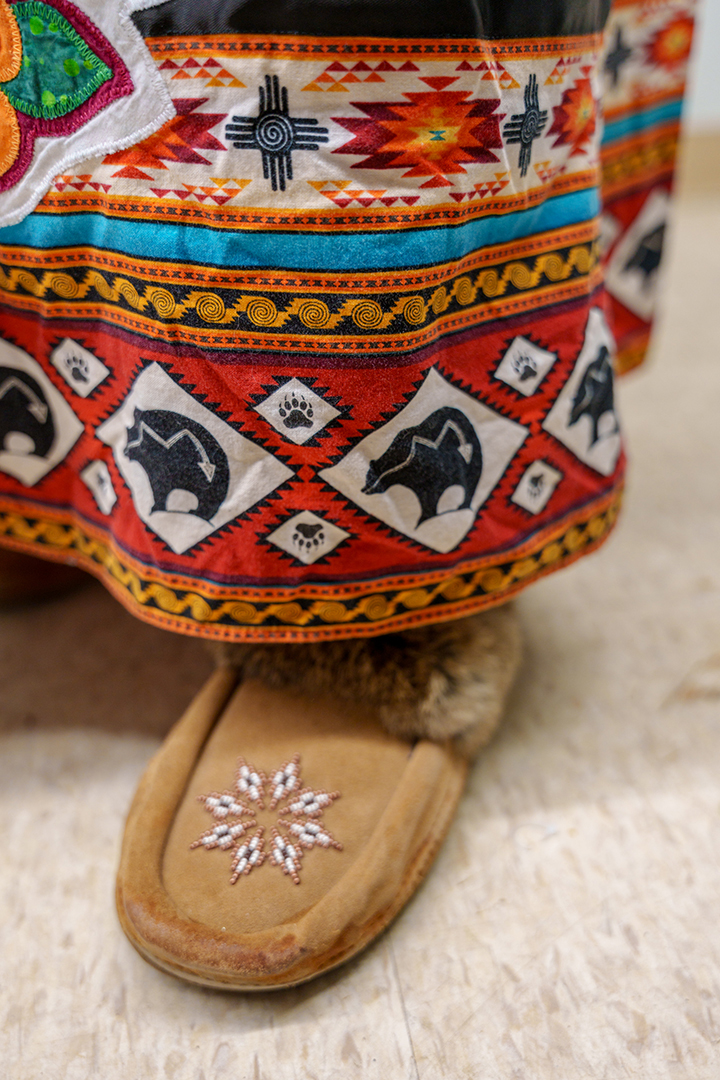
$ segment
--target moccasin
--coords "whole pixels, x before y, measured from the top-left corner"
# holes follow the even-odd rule
[[[128,817],[117,883],[117,905],[123,929],[141,955],[160,969],[201,985],[239,990],[289,987],[313,978],[352,957],[380,933],[407,902],[427,872],[452,819],[465,780],[467,764],[448,743],[409,742],[387,733],[362,707],[270,688],[252,679],[242,681],[235,670],[226,666],[215,671],[151,762],[138,789]]]

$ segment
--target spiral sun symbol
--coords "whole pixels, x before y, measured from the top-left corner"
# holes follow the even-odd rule
[[[265,88],[259,87],[259,115],[255,117],[232,116],[233,122],[226,125],[226,136],[235,149],[254,149],[262,152],[263,178],[271,180],[272,191],[286,191],[286,181],[293,179],[292,152],[301,150],[318,151],[320,143],[328,143],[328,129],[320,126],[316,119],[297,119],[289,116],[287,87],[280,87],[278,76],[266,75]]]

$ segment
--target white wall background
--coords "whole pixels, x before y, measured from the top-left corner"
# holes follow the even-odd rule
[[[720,0],[699,0],[688,97],[686,105],[685,119],[688,127],[694,130],[713,128],[720,128]]]

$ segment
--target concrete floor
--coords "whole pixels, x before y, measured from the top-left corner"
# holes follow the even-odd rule
[[[201,645],[138,624],[95,584],[63,601],[0,615],[0,831],[3,863],[0,873],[0,1062],[9,1080],[431,1080],[716,1080],[720,1073],[720,670],[720,192],[687,191],[679,206],[669,265],[665,310],[652,365],[625,380],[620,399],[633,460],[624,519],[606,549],[527,591],[519,601],[529,643],[526,664],[502,731],[477,764],[452,832],[429,878],[393,928],[360,959],[306,987],[273,995],[233,996],[189,987],[148,967],[124,940],[113,911],[114,874],[124,814],[144,764],[211,667]]]

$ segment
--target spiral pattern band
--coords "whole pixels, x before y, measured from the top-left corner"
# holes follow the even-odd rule
[[[161,318],[166,317],[170,317],[175,313],[176,305],[176,301],[170,292],[162,288],[156,287],[149,290],[146,295],[148,300],[154,307],[157,313]]]
[[[348,611],[345,605],[336,601],[331,601],[322,605],[318,613],[323,622],[334,623],[342,621]]]
[[[509,274],[510,280],[513,286],[520,289],[528,288],[532,282],[532,273],[524,264],[516,263],[511,266]]]
[[[278,315],[277,307],[273,301],[265,297],[252,298],[247,305],[246,312],[248,318],[254,325],[266,327],[271,326],[275,323]]]
[[[426,311],[425,304],[421,296],[413,296],[406,301],[403,310],[403,314],[406,321],[412,325],[421,325],[425,320]]]
[[[570,269],[562,258],[557,255],[551,255],[545,260],[544,267],[544,272],[550,281],[557,281],[561,280],[567,276]]]
[[[203,293],[195,296],[195,309],[199,317],[206,322],[213,323],[220,323],[224,321],[226,314],[226,309],[222,298],[215,294],[209,293]]]
[[[431,307],[434,314],[439,315],[446,310],[449,303],[448,295],[446,287],[443,285],[438,288],[433,295],[431,301]]]
[[[455,287],[455,297],[458,303],[464,306],[473,302],[476,295],[476,290],[472,282],[469,277],[462,277],[457,280]]]
[[[122,280],[117,285],[117,293],[132,307],[139,307],[141,303],[140,297],[137,290],[131,282]],[[102,289],[96,282],[97,291],[107,299],[112,297],[106,297]],[[108,292],[107,285],[103,278],[99,280]]]
[[[231,618],[238,623],[251,623],[257,615],[257,609],[251,604],[247,602],[238,602],[231,607],[229,613]]]
[[[298,312],[298,318],[304,326],[310,329],[319,329],[327,325],[330,319],[330,311],[328,305],[320,300],[312,299],[301,302]]]
[[[490,297],[496,296],[500,291],[500,278],[498,274],[495,270],[487,270],[482,273],[479,280],[480,287],[485,296]]]
[[[50,282],[51,288],[60,296],[64,298],[74,298],[78,295],[79,289],[77,284],[71,276],[61,273],[57,273],[52,275]]]
[[[378,328],[382,325],[383,317],[383,313],[379,304],[375,301],[368,299],[359,301],[352,311],[352,319],[356,326],[363,330],[370,330]]]
[[[371,620],[381,619],[385,616],[388,610],[388,601],[383,595],[376,595],[368,598],[364,606],[364,612],[367,618]]]
[[[301,605],[295,602],[292,602],[284,604],[278,605],[276,612],[278,618],[282,621],[288,623],[293,623],[297,622],[302,618],[303,612]]]

